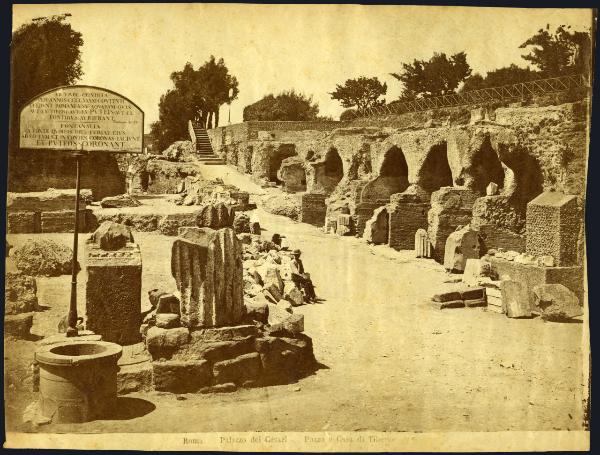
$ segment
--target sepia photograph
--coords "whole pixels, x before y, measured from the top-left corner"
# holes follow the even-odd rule
[[[578,451],[590,449],[591,367],[585,210],[591,127],[597,11],[591,8],[320,4],[178,3],[13,4],[9,40],[10,90],[7,151],[4,334],[4,384],[5,448],[281,452],[335,452]]]

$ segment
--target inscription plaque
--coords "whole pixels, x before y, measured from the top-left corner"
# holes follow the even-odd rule
[[[143,153],[143,110],[123,96],[105,89],[88,86],[65,86],[45,92],[28,103],[20,112],[20,148],[25,149],[99,151],[129,153]]]

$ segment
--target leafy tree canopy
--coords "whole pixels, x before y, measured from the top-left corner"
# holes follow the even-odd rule
[[[406,101],[413,99],[427,97],[432,97],[451,94],[455,92],[461,82],[471,75],[471,68],[467,62],[465,52],[460,52],[453,55],[448,58],[445,53],[435,53],[429,61],[415,59],[412,64],[402,63],[402,72],[390,74],[404,84],[404,89],[400,99]]]
[[[81,33],[74,31],[66,19],[69,14],[38,18],[18,28],[12,35],[11,56],[11,144],[14,140],[18,130],[18,114],[20,109],[28,100],[46,91],[60,86],[73,84],[82,76],[80,47],[84,44]]]
[[[529,68],[522,68],[512,63],[510,66],[501,68],[488,72],[485,78],[477,73],[474,74],[465,80],[463,87],[461,88],[461,92],[513,84],[525,82],[541,78],[540,73]]]
[[[271,94],[267,95],[260,100],[252,104],[245,107],[243,111],[243,121],[255,120],[264,121],[296,121],[319,120],[318,114],[319,110],[317,103],[313,103],[312,96],[308,97],[301,93],[297,93],[293,90],[289,90],[276,95]]]
[[[339,100],[342,106],[346,108],[357,107],[358,111],[362,111],[366,109],[385,104],[383,100],[378,99],[387,93],[387,84],[379,81],[377,77],[368,78],[363,76],[356,79],[349,79],[345,81],[344,85],[336,85],[335,91],[329,93],[332,99]]]
[[[522,44],[519,48],[529,49],[529,53],[521,57],[538,68],[543,77],[550,77],[576,73],[590,74],[591,64],[591,37],[589,32],[570,31],[571,26],[560,25],[552,34],[549,30],[549,24],[545,29],[541,29]]]
[[[188,135],[187,120],[194,120],[206,128],[218,127],[219,123],[219,112],[220,106],[226,103],[230,103],[237,98],[239,92],[237,79],[231,75],[222,58],[217,60],[213,55],[208,60],[196,70],[190,62],[185,64],[182,70],[171,73],[170,77],[174,87],[161,96],[159,104],[159,120],[150,126],[157,147],[161,150],[169,146],[172,142],[185,139]]]

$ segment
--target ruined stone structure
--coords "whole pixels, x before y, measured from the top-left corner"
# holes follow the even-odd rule
[[[362,118],[347,122],[317,124],[313,122],[252,122],[224,127],[209,131],[213,147],[228,163],[258,179],[269,180],[288,191],[303,191],[301,168],[306,173],[306,187],[302,199],[299,220],[323,227],[327,218],[331,231],[339,213],[351,215],[356,236],[362,236],[366,224],[378,208],[385,206],[388,214],[388,246],[398,249],[413,249],[415,231],[428,228],[433,257],[443,262],[446,238],[458,227],[468,225],[479,234],[481,255],[490,249],[502,248],[519,252],[526,250],[528,203],[545,191],[552,189],[580,199],[585,188],[586,132],[587,105],[584,101],[547,106],[510,106],[482,109],[456,108],[376,118]],[[578,229],[576,243],[582,246],[582,229]]]
[[[73,232],[75,211],[75,189],[46,189],[45,191],[22,193],[7,193],[7,232],[12,233],[57,233]],[[86,205],[92,201],[92,191],[88,189],[81,190],[79,208],[79,232],[86,232],[95,226],[90,210],[86,209]]]
[[[576,265],[578,261],[576,246],[579,238],[582,215],[576,197],[557,192],[545,192],[527,204],[527,236],[526,247],[527,253],[536,256],[548,255],[553,257],[556,266],[569,266]]]
[[[191,227],[181,229],[179,235],[173,244],[172,250],[171,269],[181,296],[181,320],[184,326],[189,328],[234,325],[239,323],[244,313],[243,300],[241,245],[232,228],[216,229]]]
[[[106,221],[95,231],[86,244],[87,273],[86,294],[86,328],[102,336],[102,340],[122,344],[131,344],[140,341],[139,327],[141,322],[141,288],[142,264],[139,246],[135,244],[131,232],[126,226]]]

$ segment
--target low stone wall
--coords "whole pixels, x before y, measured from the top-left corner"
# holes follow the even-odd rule
[[[301,204],[300,221],[306,223],[319,227],[324,227],[327,208],[325,203],[326,195],[320,194],[306,193],[302,195]]]
[[[424,202],[416,198],[406,195],[399,194],[391,196],[391,202],[387,206],[387,210],[389,214],[389,236],[388,245],[392,248],[398,250],[411,250],[415,248],[415,235],[418,229],[427,229],[428,224],[427,217],[430,206],[429,202]]]

